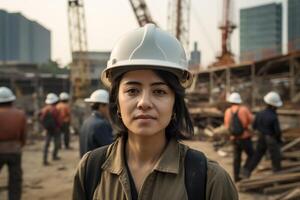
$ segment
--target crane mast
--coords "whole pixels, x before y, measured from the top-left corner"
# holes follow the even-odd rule
[[[89,61],[87,55],[87,46],[86,25],[85,18],[84,5],[83,0],[68,0],[68,19],[69,29],[70,45],[72,60],[70,72],[71,88],[71,92],[73,99],[80,99],[86,97],[89,91],[90,82],[91,82],[90,78]]]
[[[171,32],[181,43],[184,47],[186,51],[188,51],[189,45],[189,40],[190,10],[190,0],[169,0],[169,4],[168,9],[169,7],[168,16],[168,26],[169,32]]]
[[[221,25],[219,27],[220,31],[221,29],[221,34],[222,48],[221,55],[217,57],[217,61],[211,66],[218,66],[234,64],[235,62],[233,56],[233,52],[232,54],[230,46],[231,40],[231,36],[236,26],[232,21],[230,18],[230,12],[232,0],[224,0],[223,7],[223,16]]]

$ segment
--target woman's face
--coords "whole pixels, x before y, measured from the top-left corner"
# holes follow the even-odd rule
[[[165,134],[165,129],[168,125],[171,119],[173,111],[173,107],[175,100],[175,94],[162,79],[151,70],[137,70],[135,71],[131,71],[124,74],[121,80],[118,95],[119,107],[123,123],[127,128],[130,134],[135,134],[141,136],[152,136],[156,134]]]

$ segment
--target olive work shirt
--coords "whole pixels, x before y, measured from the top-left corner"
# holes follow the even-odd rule
[[[188,147],[171,138],[157,163],[150,174],[145,179],[138,196],[138,200],[158,200],[162,199],[167,200],[188,200],[187,193],[185,187],[185,179],[184,160]],[[101,167],[102,171],[101,179],[94,192],[93,200],[132,200],[129,176],[126,167],[124,159],[124,144],[125,140],[121,137],[108,147],[106,160]],[[226,171],[215,162],[208,160],[207,167],[206,200],[238,200],[238,194],[234,184]],[[90,152],[88,152],[81,160],[77,169],[74,180],[73,191],[73,200],[86,200],[86,196],[84,188],[84,178],[86,158]]]

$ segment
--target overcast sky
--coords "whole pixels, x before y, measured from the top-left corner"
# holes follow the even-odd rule
[[[139,26],[138,25],[128,0],[84,0],[87,25],[88,45],[89,50],[96,51],[110,51],[117,39],[124,33]],[[0,0],[0,8],[12,12],[21,12],[25,17],[38,22],[50,30],[52,39],[52,59],[57,61],[62,64],[70,63],[70,55],[68,27],[67,12],[67,0]],[[213,62],[217,53],[220,52],[221,44],[221,34],[217,27],[221,19],[222,0],[191,0],[190,45],[191,50],[193,41],[198,41],[198,46],[201,51],[203,66]],[[168,0],[145,0],[155,21],[163,28],[167,28],[167,10]],[[266,4],[272,2],[283,2],[284,8],[287,0],[234,0],[234,9],[233,14],[235,22],[238,24],[239,9]],[[238,28],[234,33],[232,39],[232,50],[237,57],[239,53]]]

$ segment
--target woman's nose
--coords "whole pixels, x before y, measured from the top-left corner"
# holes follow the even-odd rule
[[[151,94],[148,93],[150,92],[143,92],[140,97],[138,101],[138,105],[137,106],[139,109],[146,110],[152,107]]]

